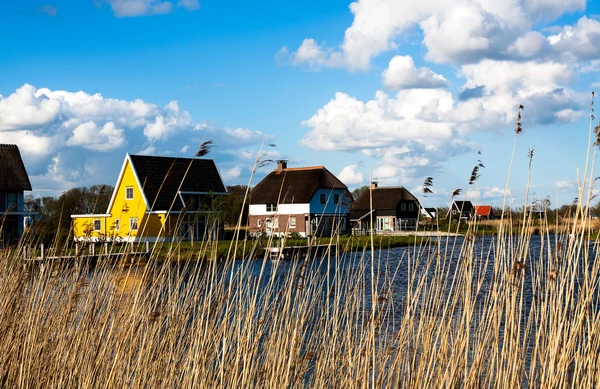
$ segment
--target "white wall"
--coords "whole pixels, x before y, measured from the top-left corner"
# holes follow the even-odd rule
[[[310,204],[279,204],[276,212],[266,212],[266,204],[256,204],[249,206],[249,215],[257,215],[280,214],[284,215],[288,214],[292,215],[297,214],[306,214],[310,213]]]

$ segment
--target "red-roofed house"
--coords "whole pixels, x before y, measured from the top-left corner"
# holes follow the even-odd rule
[[[478,219],[485,219],[490,220],[495,218],[495,214],[494,214],[492,206],[486,205],[483,205],[479,206],[474,206],[475,210],[475,213]]]

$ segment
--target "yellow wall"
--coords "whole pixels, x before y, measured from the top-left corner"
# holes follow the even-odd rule
[[[159,235],[162,224],[165,219],[164,215],[146,215],[146,207],[141,189],[137,184],[133,169],[128,160],[125,163],[124,173],[121,180],[117,183],[115,188],[116,194],[111,209],[106,213],[111,216],[89,215],[73,217],[74,235],[77,238],[117,238],[126,239],[146,237],[155,237]],[[138,231],[130,231],[130,218],[138,217]],[[93,231],[93,221],[100,218],[102,227],[101,231]],[[133,187],[134,195],[132,200],[126,200],[126,187]],[[120,219],[120,227],[119,231],[114,230],[115,219]]]

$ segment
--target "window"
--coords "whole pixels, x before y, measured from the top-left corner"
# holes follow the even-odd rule
[[[257,224],[256,222],[257,227],[261,227],[262,225],[262,219],[257,219]]]
[[[130,218],[129,221],[130,221],[129,226],[130,224],[130,230],[133,231],[137,231],[138,229],[138,218]]]
[[[276,218],[273,219],[272,227],[275,228],[279,228],[279,226],[278,219]]]
[[[406,211],[406,205],[407,204],[403,203],[401,205],[401,210],[402,212]]]
[[[320,194],[320,204],[326,204],[326,195],[324,194]]]
[[[101,231],[101,220],[95,218],[93,226],[95,232],[96,231]]]
[[[126,187],[126,200],[133,200],[134,198],[134,188],[132,187]]]
[[[277,210],[277,205],[275,204],[267,204],[267,212],[276,212]]]
[[[296,218],[295,216],[291,216],[289,219],[289,228],[296,228]]]
[[[336,204],[336,206],[339,202],[339,196],[340,195],[336,194],[334,196],[334,204]]]
[[[120,219],[115,219],[114,224],[114,230],[116,231],[120,231]]]
[[[411,202],[408,206],[408,210],[411,211],[413,211],[413,205]]]

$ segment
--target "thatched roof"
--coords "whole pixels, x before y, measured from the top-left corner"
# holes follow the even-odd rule
[[[370,190],[364,190],[356,200],[354,204],[351,216],[351,219],[358,219],[369,213],[371,209],[378,210],[396,210],[398,205],[402,201],[414,201],[418,202],[418,199],[405,188],[401,186],[395,187],[377,187],[372,190],[372,209],[371,206],[371,197]]]
[[[187,192],[225,193],[226,189],[214,161],[210,159],[161,157],[161,156],[130,155],[131,161],[142,186],[147,199],[153,211],[164,210],[169,210],[174,200],[178,195],[178,191]],[[173,205],[172,211],[182,210],[182,202],[176,200]]]
[[[317,189],[342,189],[347,192],[349,199],[351,197],[346,186],[334,175],[322,166],[312,166],[314,167],[292,168],[286,168],[281,171],[275,170],[268,175],[253,188],[251,194],[250,204],[272,204],[309,203]]]
[[[0,144],[0,191],[12,192],[29,191],[33,190],[18,148],[16,145],[10,144]]]

